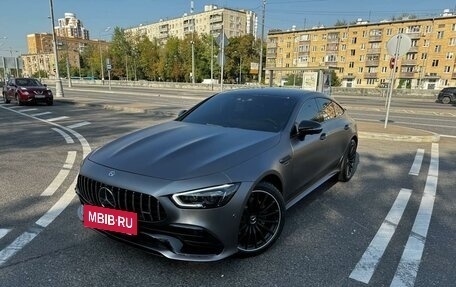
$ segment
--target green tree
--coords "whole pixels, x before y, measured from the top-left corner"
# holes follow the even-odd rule
[[[131,65],[131,54],[132,48],[130,42],[128,41],[123,29],[119,27],[115,27],[114,30],[110,47],[108,54],[111,59],[112,63],[112,78],[117,79],[126,78],[128,65]],[[129,73],[129,78],[131,76]]]

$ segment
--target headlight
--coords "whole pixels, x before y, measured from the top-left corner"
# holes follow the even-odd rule
[[[185,208],[200,208],[204,209],[220,207],[228,203],[238,189],[239,185],[238,183],[234,184],[227,184],[195,190],[181,193],[174,194],[172,197],[173,200],[177,206]]]

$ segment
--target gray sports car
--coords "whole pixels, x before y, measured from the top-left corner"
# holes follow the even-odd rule
[[[172,259],[195,261],[215,261],[237,253],[248,256],[262,253],[278,239],[284,225],[286,210],[330,178],[337,176],[340,181],[349,181],[356,170],[358,137],[356,124],[336,101],[320,93],[298,90],[266,88],[258,89],[235,90],[217,94],[203,101],[191,109],[180,114],[176,120],[137,131],[113,141],[89,154],[82,164],[76,190],[81,203],[78,214],[85,226],[96,230],[110,237],[126,242]]]

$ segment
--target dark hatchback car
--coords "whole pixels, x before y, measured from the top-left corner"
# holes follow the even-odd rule
[[[45,103],[48,105],[53,105],[53,95],[51,90],[47,86],[42,84],[39,80],[32,78],[14,78],[9,80],[3,90],[3,95],[5,103],[9,103],[14,100],[18,105],[30,104]]]
[[[442,104],[447,104],[456,103],[456,87],[446,87],[441,90],[437,96],[437,102],[444,103]]]
[[[88,155],[82,163],[76,189],[81,203],[78,213],[85,226],[92,228],[110,237],[126,242],[173,259],[193,261],[215,261],[237,253],[248,256],[261,253],[273,244],[279,236],[285,221],[285,211],[323,183],[336,175],[340,181],[349,181],[356,169],[358,137],[356,124],[336,101],[320,93],[295,90],[269,88],[228,91],[210,97],[188,111],[183,112],[176,120],[141,130],[113,141]]]

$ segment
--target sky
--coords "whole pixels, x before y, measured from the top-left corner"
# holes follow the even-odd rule
[[[456,6],[456,0],[309,0],[266,0],[265,27],[265,36],[270,29],[290,29],[294,25],[298,28],[307,28],[318,25],[331,26],[338,20],[345,20],[349,22],[359,18],[376,22],[406,13],[413,14],[419,17],[430,17],[441,14],[445,8],[454,10]],[[90,31],[91,38],[100,38],[109,39],[111,35],[106,35],[104,31],[107,27],[118,27],[126,28],[156,22],[160,19],[175,18],[190,12],[190,0],[53,0],[55,21],[59,18],[63,18],[65,12],[75,13],[77,18],[81,20],[86,28]],[[0,56],[20,55],[27,52],[26,35],[34,33],[50,32],[51,28],[49,0],[0,0]],[[203,11],[204,5],[211,4],[236,9],[246,9],[256,12],[261,24],[262,6],[263,0],[194,0],[195,13]],[[261,26],[257,32],[261,36]]]

